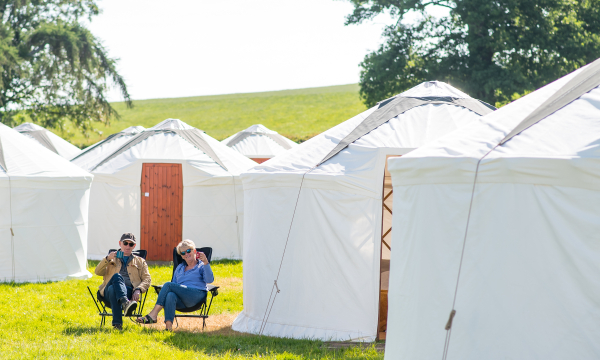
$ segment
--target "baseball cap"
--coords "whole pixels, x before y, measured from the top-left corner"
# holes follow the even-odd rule
[[[121,237],[120,241],[129,240],[135,242],[133,243],[137,243],[136,240],[136,239],[133,233],[124,233]]]

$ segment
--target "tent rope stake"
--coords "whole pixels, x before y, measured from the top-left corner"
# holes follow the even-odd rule
[[[280,274],[289,239],[294,221],[295,216],[305,176],[308,173],[317,167],[319,165],[315,165],[303,174],[300,185],[289,228],[285,244],[276,279],[275,279],[267,305],[261,326],[259,330],[259,335],[262,335],[264,330],[266,327],[269,317],[277,296],[281,292],[277,284]],[[273,298],[273,293],[275,289],[277,290]],[[273,300],[271,303],[271,299]]]

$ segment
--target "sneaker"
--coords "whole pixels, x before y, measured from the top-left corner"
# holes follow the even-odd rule
[[[119,330],[123,330],[123,328],[122,324],[114,324],[112,325],[114,329]]]
[[[130,316],[133,314],[137,307],[137,302],[132,300],[130,300],[122,304],[122,308],[124,313],[124,316]]]

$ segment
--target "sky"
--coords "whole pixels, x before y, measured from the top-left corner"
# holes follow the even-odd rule
[[[132,98],[138,100],[143,99],[270,91],[358,83],[360,71],[359,64],[367,53],[377,49],[383,41],[381,34],[385,25],[393,22],[388,16],[382,15],[372,21],[357,25],[344,26],[345,16],[351,12],[352,4],[342,0],[173,0],[169,1],[147,0],[99,0],[98,3],[103,12],[88,25],[94,35],[100,38],[112,58],[119,58],[118,69],[125,79]],[[123,100],[115,89],[108,95],[111,101]]]

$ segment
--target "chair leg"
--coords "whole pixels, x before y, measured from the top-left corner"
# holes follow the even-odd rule
[[[203,322],[202,331],[204,331],[206,326],[205,322],[206,318],[203,317],[202,320]]]

